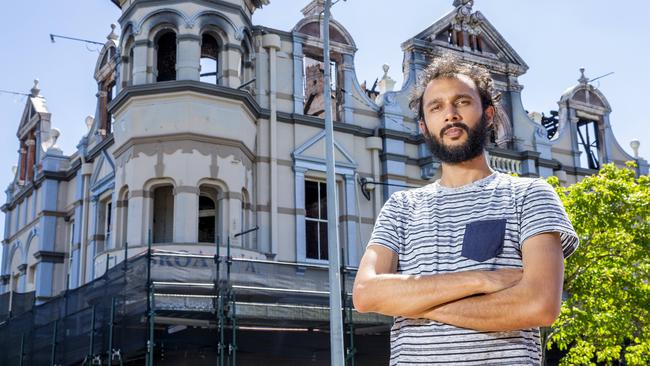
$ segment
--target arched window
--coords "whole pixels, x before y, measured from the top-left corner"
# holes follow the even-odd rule
[[[202,194],[199,198],[199,209],[198,238],[198,242],[207,242],[211,243],[215,242],[216,228],[216,205],[212,198]]]
[[[165,81],[176,80],[176,69],[177,49],[176,34],[173,32],[167,32],[159,37],[156,43],[157,57],[157,82]]]
[[[241,225],[241,232],[243,232],[252,229],[252,226],[250,220],[250,201],[248,195],[247,189],[242,189],[241,210],[241,215],[240,219]],[[250,248],[252,241],[251,237],[256,233],[251,232],[241,236],[241,246],[245,248]]]
[[[202,185],[200,188],[198,214],[198,241],[204,243],[215,243],[218,238],[218,234],[220,231],[219,218],[220,198],[218,190],[212,186]]]
[[[122,87],[133,85],[133,81],[134,77],[133,73],[134,71],[134,39],[131,35],[127,41],[124,50],[125,50],[124,55],[127,55],[126,59],[123,79]]]
[[[152,222],[153,232],[152,239],[153,243],[169,243],[173,242],[173,224],[174,204],[173,189],[171,185],[155,187],[152,194],[153,200],[153,224]]]
[[[580,118],[577,124],[578,146],[581,153],[580,158],[581,166],[585,168],[594,169],[599,169],[600,167],[599,159],[600,143],[599,129],[596,121],[584,118]]]
[[[200,70],[200,81],[213,84],[217,84],[218,79],[217,75],[218,71],[218,51],[219,47],[215,38],[208,34],[203,34],[202,39],[201,47]]]

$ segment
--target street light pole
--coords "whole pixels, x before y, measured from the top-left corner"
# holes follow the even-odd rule
[[[325,122],[326,150],[327,174],[327,206],[328,230],[327,234],[328,248],[329,270],[330,333],[331,359],[330,365],[337,366],[345,366],[344,356],[341,293],[340,270],[340,250],[338,230],[338,200],[336,194],[335,165],[331,95],[331,76],[329,31],[331,0],[325,0],[324,17],[322,32],[324,44],[323,48],[324,68],[324,100]]]

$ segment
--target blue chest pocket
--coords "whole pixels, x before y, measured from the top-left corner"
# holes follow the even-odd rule
[[[502,253],[505,235],[506,219],[498,219],[494,220],[485,220],[472,222],[466,225],[462,248],[461,256],[477,261],[482,262],[495,257]]]

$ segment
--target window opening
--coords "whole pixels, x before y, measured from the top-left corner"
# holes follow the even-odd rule
[[[173,241],[172,232],[173,234],[173,212],[174,214],[173,190],[171,186],[163,186],[155,189],[153,193],[153,243],[169,243]]]
[[[110,242],[110,238],[112,230],[111,221],[112,208],[112,204],[113,203],[109,202],[106,204],[105,223],[105,247],[108,247],[108,243]]]
[[[176,61],[177,53],[176,34],[172,32],[167,32],[159,38],[156,46],[157,50],[157,69],[158,73],[157,80],[158,82],[176,80]]]
[[[217,78],[218,68],[218,44],[215,38],[207,34],[202,35],[200,66],[200,81],[213,84],[217,84],[218,76]]]
[[[577,129],[579,141],[579,149],[582,153],[580,158],[582,166],[592,169],[599,169],[598,153],[600,145],[598,137],[598,130],[596,122],[592,120],[580,119],[577,125]]]
[[[305,56],[304,60],[303,81],[305,103],[302,114],[324,118],[324,97],[323,93],[324,81],[324,63],[317,59],[311,57]],[[338,117],[337,111],[342,95],[339,91],[338,86],[338,80],[337,65],[335,61],[331,61],[330,68],[332,107],[332,116],[336,121]]]
[[[547,132],[547,136],[550,141],[556,134],[559,126],[559,122],[558,111],[550,111],[550,116],[546,116],[542,113],[541,123],[545,128]]]
[[[216,227],[216,205],[213,199],[205,195],[201,195],[199,198],[199,217],[198,230],[199,242],[215,243]]]
[[[326,183],[314,181],[305,181],[305,208],[306,212],[305,216],[306,238],[306,257],[310,259],[324,260],[328,260],[327,220],[327,195]]]

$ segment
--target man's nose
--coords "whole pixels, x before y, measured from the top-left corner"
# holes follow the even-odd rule
[[[460,120],[461,119],[457,109],[456,106],[452,104],[446,108],[445,115],[445,122],[455,122]]]

